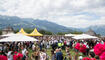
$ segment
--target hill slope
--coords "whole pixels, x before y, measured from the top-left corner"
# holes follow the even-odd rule
[[[8,26],[9,24],[11,26],[15,29],[20,29],[21,27],[26,28],[33,28],[37,27],[38,29],[42,29],[47,30],[53,32],[63,32],[72,31],[72,30],[68,28],[57,24],[52,22],[50,22],[46,20],[42,20],[29,18],[21,18],[14,16],[10,17],[12,16],[1,16],[0,14],[0,29],[2,29]]]

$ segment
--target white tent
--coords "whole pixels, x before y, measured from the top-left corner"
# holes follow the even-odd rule
[[[73,37],[78,35],[75,34],[65,34],[65,36],[70,36]]]
[[[0,39],[0,42],[7,42],[20,41],[38,41],[38,40],[32,37],[27,36],[20,34],[14,34],[6,38]]]
[[[1,35],[4,36],[12,36],[16,34],[13,33],[8,33],[10,34]]]
[[[71,38],[78,39],[94,39],[99,37],[97,37],[85,34],[80,34],[82,35],[78,35]]]

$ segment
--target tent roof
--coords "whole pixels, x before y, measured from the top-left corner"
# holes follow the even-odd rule
[[[38,40],[32,37],[27,36],[22,34],[15,34],[6,38],[0,39],[0,42],[7,42],[20,41],[38,41]]]
[[[73,37],[79,35],[77,34],[73,34],[69,33],[71,34],[65,34],[65,36],[69,36]]]
[[[21,30],[16,34],[20,34],[27,35],[29,34],[25,32],[23,28],[21,28]]]
[[[8,33],[10,34],[1,35],[4,36],[11,36],[16,34],[13,33]]]
[[[40,33],[39,33],[37,29],[35,28],[33,32],[27,35],[30,36],[44,36]]]
[[[11,27],[9,26],[4,29],[2,30],[5,31],[9,31],[7,30],[12,31],[15,30]]]
[[[94,39],[99,37],[97,37],[85,34],[80,34],[82,35],[78,35],[71,38],[78,39]]]

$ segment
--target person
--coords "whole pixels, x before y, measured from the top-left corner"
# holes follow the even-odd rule
[[[73,40],[72,42],[71,40],[69,45],[72,50]]]
[[[0,45],[0,50],[3,50],[1,43]]]
[[[61,52],[61,48],[57,49],[56,50],[56,60],[63,60],[63,53]]]
[[[6,55],[2,55],[2,60],[8,60]]]
[[[49,42],[47,45],[47,49],[51,48],[50,47]]]
[[[66,49],[66,53],[70,52],[69,51],[69,47],[67,45]]]
[[[86,55],[88,55],[89,51],[89,46],[87,42],[86,48],[87,47],[86,51]]]
[[[55,60],[55,55],[54,50],[51,50],[51,60]]]
[[[22,60],[25,60],[26,56],[26,53],[27,49],[23,47],[22,50],[23,57]]]
[[[79,60],[82,60],[84,58],[81,56],[79,56]]]
[[[71,60],[72,59],[70,53],[65,57],[65,59],[63,60]]]
[[[60,41],[58,44],[59,49],[60,47],[61,49],[62,44]]]
[[[42,42],[39,42],[40,52],[42,50],[43,46],[42,47]]]
[[[15,51],[13,56],[13,60],[17,60],[18,56],[17,57],[17,52]]]
[[[7,57],[7,55],[2,51],[0,56],[0,60],[8,60]]]
[[[47,53],[46,55],[45,50],[42,50],[40,53],[40,60],[46,60],[47,56]]]
[[[35,45],[33,43],[32,48],[33,52],[35,49]]]
[[[23,56],[23,55],[20,50],[18,54],[17,53],[18,58],[16,59],[21,60],[22,60]]]
[[[26,56],[25,60],[29,60],[28,51],[26,51]]]
[[[89,56],[91,59],[92,60],[97,60],[94,58],[95,56],[94,52],[90,52],[89,55]]]
[[[75,59],[73,60],[78,60],[78,52],[76,52]]]
[[[35,60],[39,60],[39,51],[35,51],[34,54]]]
[[[31,54],[31,60],[35,60],[34,55],[35,54]]]
[[[11,48],[10,48],[7,55],[8,59],[9,60],[13,60],[13,52]]]

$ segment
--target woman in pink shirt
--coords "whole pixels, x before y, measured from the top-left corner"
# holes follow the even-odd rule
[[[8,60],[7,57],[8,56],[2,55],[2,60]]]
[[[18,56],[17,57],[17,52],[15,51],[13,56],[13,60],[17,60]]]
[[[22,60],[23,56],[23,55],[20,50],[18,54],[17,53],[18,60]]]

